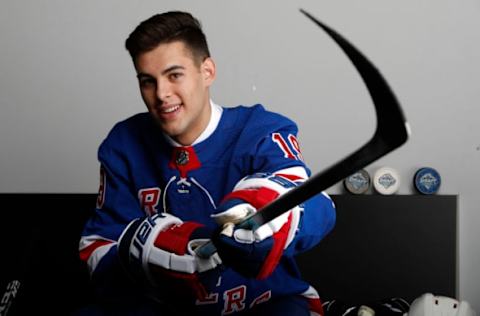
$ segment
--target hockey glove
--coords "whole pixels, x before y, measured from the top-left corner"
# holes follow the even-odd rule
[[[157,214],[153,216],[135,220],[130,223],[119,238],[118,246],[120,259],[129,272],[136,278],[146,280],[148,284],[157,287],[166,282],[181,294],[192,293],[198,298],[203,298],[208,294],[200,280],[200,274],[213,269],[222,263],[217,253],[208,258],[201,258],[195,255],[194,249],[208,240],[203,238],[211,236],[211,232],[202,225],[194,222],[184,222],[174,216],[167,214]]]
[[[271,174],[260,173],[249,176],[241,180],[230,194],[226,196],[214,215],[212,215],[217,222],[223,226],[221,232],[212,239],[224,263],[245,276],[260,279],[266,278],[274,271],[280,260],[284,251],[294,239],[300,219],[301,207],[296,207],[260,227],[239,228],[234,225],[275,199],[280,195],[298,185],[283,177]]]

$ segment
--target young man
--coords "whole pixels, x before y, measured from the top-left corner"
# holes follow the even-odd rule
[[[335,220],[335,209],[327,194],[321,194],[257,229],[238,229],[233,225],[308,178],[309,171],[303,161],[296,136],[297,128],[293,122],[281,115],[266,111],[262,106],[223,108],[211,101],[209,90],[215,78],[216,70],[199,22],[186,12],[168,12],[154,16],[143,22],[130,34],[125,44],[133,60],[142,97],[149,112],[138,114],[117,124],[100,146],[98,155],[101,165],[101,181],[95,213],[86,224],[80,243],[80,256],[89,265],[98,305],[88,313],[124,315],[136,314],[169,315],[313,315],[321,313],[321,304],[316,291],[300,278],[293,256],[314,247],[333,227]],[[205,257],[196,254],[195,248],[212,240],[218,251]]]

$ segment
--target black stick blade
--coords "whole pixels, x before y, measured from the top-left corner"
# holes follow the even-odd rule
[[[377,115],[377,127],[376,134],[383,139],[386,143],[394,148],[398,147],[407,141],[409,134],[409,127],[399,103],[392,90],[376,67],[352,44],[337,32],[320,21],[304,10],[300,8],[300,12],[306,16],[325,31],[340,47],[349,58],[358,71],[363,80],[366,85],[374,104]]]
[[[300,186],[283,195],[243,222],[238,226],[260,226],[298,205],[347,177],[362,168],[404,144],[409,136],[410,130],[400,105],[391,88],[376,67],[355,47],[337,32],[320,21],[301,8],[300,11],[321,28],[340,46],[357,70],[365,83],[375,107],[377,122],[376,130],[370,141],[362,147],[350,155],[324,171],[313,176]]]

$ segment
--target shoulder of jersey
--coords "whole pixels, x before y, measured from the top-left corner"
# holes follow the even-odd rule
[[[267,110],[260,103],[252,106],[239,106],[231,108],[226,108],[229,113],[230,111],[228,122],[225,122],[227,128],[240,128],[246,130],[246,135],[263,135],[282,130],[289,131],[287,132],[293,134],[298,132],[297,125],[289,118],[281,114]]]

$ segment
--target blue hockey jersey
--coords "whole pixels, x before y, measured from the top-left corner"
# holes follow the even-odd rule
[[[212,104],[218,116],[206,138],[189,146],[180,146],[163,134],[148,113],[141,113],[117,124],[110,132],[99,148],[98,157],[101,164],[101,182],[95,212],[85,225],[80,244],[80,256],[88,265],[99,294],[107,296],[128,296],[129,287],[117,256],[117,240],[128,223],[134,219],[159,212],[167,212],[185,221],[194,221],[215,228],[217,224],[210,217],[224,196],[231,192],[237,182],[247,175],[259,172],[275,172],[310,173],[303,161],[297,139],[297,127],[292,121],[281,115],[267,111],[260,105],[246,107],[222,108]],[[280,263],[271,276],[264,280],[248,279],[227,267],[223,267],[216,279],[206,283],[210,294],[207,300],[186,302],[197,306],[199,312],[211,315],[228,314],[243,310],[262,302],[288,295],[307,295],[312,293],[312,288],[301,279],[293,256],[314,247],[334,226],[335,214],[333,203],[326,194],[319,194],[305,203],[298,231],[295,238],[286,250]]]

